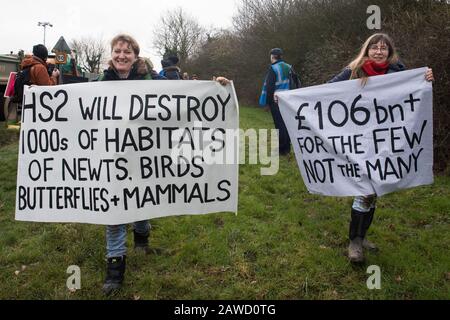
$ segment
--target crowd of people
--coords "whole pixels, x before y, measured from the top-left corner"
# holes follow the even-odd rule
[[[20,70],[25,70],[29,68],[31,72],[30,85],[47,86],[62,84],[60,78],[61,72],[49,58],[48,50],[43,44],[38,44],[33,47],[33,54],[24,58],[20,65]],[[188,72],[182,72],[178,65],[179,59],[177,55],[169,55],[160,61],[162,68],[157,77],[153,64],[149,58],[143,57],[139,57],[139,64],[141,68],[144,67],[149,70],[152,75],[151,79],[180,80],[199,80],[198,76],[194,73],[191,77]],[[71,67],[75,70],[72,74],[75,76],[79,76],[79,66]],[[104,71],[99,77],[99,79],[104,78]],[[71,65],[76,61],[72,56]],[[111,60],[108,64],[111,66]],[[130,38],[132,41],[136,42]]]
[[[140,46],[134,38],[125,34],[119,34],[113,38],[110,45],[111,49],[111,58],[108,64],[108,68],[98,77],[97,81],[144,80],[198,80],[197,75],[193,74],[191,78],[186,72],[181,73],[181,69],[177,66],[179,59],[176,55],[170,55],[161,61],[162,69],[159,73],[154,70],[152,62],[147,58],[140,57]],[[104,293],[109,294],[122,286],[126,265],[127,248],[126,244],[127,234],[127,224],[106,226],[106,277],[103,286]],[[33,56],[24,59],[21,65],[22,70],[29,69],[30,77],[29,85],[48,86],[58,85],[60,73],[58,69],[53,69],[50,73],[47,62],[48,52],[44,45],[39,44],[33,47]],[[133,222],[134,249],[149,253],[149,238],[151,226],[148,220]],[[213,78],[222,85],[226,85],[231,81],[221,76]]]
[[[140,45],[130,36],[121,33],[111,40],[111,59],[107,67],[97,81],[144,80],[195,80],[199,78],[194,73],[191,77],[178,66],[179,58],[175,55],[169,55],[161,61],[162,69],[159,73],[154,70],[150,60],[140,57]],[[401,71],[406,69],[400,60],[392,40],[388,35],[377,33],[368,38],[363,44],[357,57],[337,75],[328,82],[343,81],[353,79],[360,79],[363,86],[371,76],[382,75]],[[289,71],[291,66],[283,60],[284,51],[280,48],[273,48],[269,53],[271,63],[266,75],[261,95],[260,104],[269,108],[274,122],[275,128],[279,130],[279,155],[288,155],[291,151],[289,135],[279,109],[277,93],[281,91],[289,90]],[[364,258],[364,249],[371,250],[376,249],[375,245],[367,240],[366,235],[374,217],[377,194],[355,196],[351,210],[349,229],[349,236],[348,257],[351,262],[362,262]],[[127,225],[106,226],[106,277],[102,288],[107,295],[121,287],[124,279],[127,251],[126,243],[127,235]],[[33,49],[33,56],[23,61],[22,68],[31,68],[31,83],[37,85],[58,85],[59,71],[55,69],[49,75],[46,63],[48,52],[44,45],[36,45]],[[149,239],[151,227],[149,221],[138,221],[133,223],[134,249],[149,252]],[[432,69],[428,69],[424,76],[427,81],[434,81]],[[213,78],[225,86],[230,81],[223,77]]]

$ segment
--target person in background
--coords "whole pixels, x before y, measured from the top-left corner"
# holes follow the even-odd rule
[[[50,86],[57,85],[60,73],[58,69],[53,68],[47,64],[48,52],[47,48],[43,44],[38,44],[33,47],[33,55],[25,56],[20,65],[21,71],[17,73],[14,82],[14,94],[7,102],[5,106],[7,122],[7,126],[13,128],[18,129],[20,125],[21,113],[22,107],[23,89],[25,85]],[[24,54],[21,51],[19,55]]]
[[[153,70],[154,68],[153,62],[152,62],[150,58],[145,57],[141,58],[143,59],[146,64],[146,65],[148,69],[149,70]]]
[[[160,72],[159,74],[164,77],[170,80],[180,80],[182,79],[181,75],[181,71],[179,67],[177,65],[179,61],[178,57],[174,55],[172,55],[167,57],[167,59],[165,59],[161,60],[161,64],[163,68]]]
[[[273,48],[270,52],[270,57],[271,65],[267,72],[259,102],[261,106],[269,105],[275,127],[279,133],[279,155],[288,155],[290,152],[290,138],[287,129],[280,112],[277,98],[275,94],[280,91],[289,90],[289,71],[291,67],[290,65],[283,61],[283,50],[279,48]]]
[[[354,79],[361,79],[361,85],[365,86],[369,77],[374,76],[388,74],[405,70],[405,66],[400,61],[396,49],[392,40],[388,35],[381,33],[376,33],[368,38],[364,43],[357,57],[340,73],[331,79],[329,83]],[[366,234],[373,220],[377,195],[373,194],[370,195],[358,196],[354,198],[351,211],[351,221],[349,227],[349,238],[348,257],[351,262],[359,263],[364,261],[364,256],[363,249],[372,250],[376,249],[376,245],[366,239]],[[434,81],[432,69],[428,69],[424,76],[427,81]]]
[[[42,44],[38,44],[33,47],[33,55],[30,57],[24,59],[21,64],[21,68],[22,70],[30,68],[30,81],[32,85],[45,86],[50,86],[58,84],[59,72],[55,67],[49,76],[48,70],[48,66],[46,62],[48,55],[48,51],[46,47]]]

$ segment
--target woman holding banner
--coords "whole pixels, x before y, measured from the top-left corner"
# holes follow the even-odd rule
[[[359,54],[344,70],[329,81],[329,83],[354,79],[360,79],[363,86],[367,83],[368,77],[378,75],[382,75],[405,70],[405,66],[400,62],[392,40],[388,35],[382,33],[378,33],[369,37],[364,43]],[[348,249],[348,257],[351,262],[360,262],[364,261],[363,249],[373,250],[377,247],[366,239],[366,233],[373,220],[377,195],[373,194],[371,195],[359,196],[354,199],[351,212],[351,220],[349,228],[349,237],[350,241]],[[425,75],[427,81],[434,81],[432,70],[428,69]]]
[[[109,68],[100,76],[99,81],[132,80],[155,80],[166,79],[158,75],[157,71],[151,70],[149,65],[144,58],[139,57],[140,48],[136,40],[129,35],[119,34],[111,40],[111,59],[109,63]],[[104,294],[109,294],[122,286],[125,271],[127,250],[126,246],[127,234],[127,225],[108,225],[106,229],[107,269],[106,278],[103,287]],[[149,253],[149,246],[148,242],[151,226],[148,220],[133,222],[134,244],[134,248]],[[230,81],[223,77],[219,77],[215,80],[224,85],[228,84]]]

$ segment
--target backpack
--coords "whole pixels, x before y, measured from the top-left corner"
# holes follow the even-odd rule
[[[31,85],[31,76],[30,78],[31,67],[29,67],[17,72],[15,81],[14,86],[14,95],[12,99],[12,101],[18,103],[22,103],[23,98],[24,86],[27,85]]]
[[[289,90],[291,90],[296,89],[301,87],[301,82],[299,76],[296,72],[292,66],[291,66],[289,70],[289,74],[288,79],[289,77]]]

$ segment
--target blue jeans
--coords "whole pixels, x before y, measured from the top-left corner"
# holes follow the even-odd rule
[[[107,258],[125,256],[127,252],[126,242],[127,238],[127,227],[126,223],[121,225],[111,225],[107,226],[106,231],[106,240]],[[136,232],[141,234],[145,234],[150,231],[151,226],[148,220],[133,222],[133,228]]]
[[[375,208],[375,206],[377,198],[376,194],[372,194],[374,195],[360,196],[355,197],[353,203],[352,208],[362,213],[367,213],[373,208]]]

